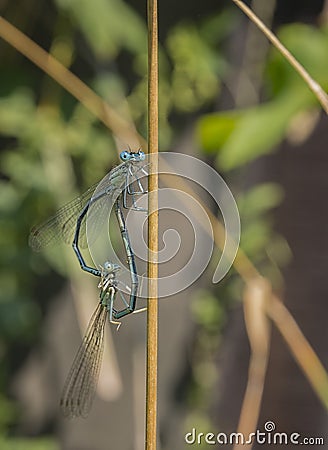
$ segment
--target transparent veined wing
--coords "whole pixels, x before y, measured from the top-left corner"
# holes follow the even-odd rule
[[[89,202],[97,186],[97,183],[92,186],[83,194],[60,208],[55,215],[54,215],[40,225],[32,228],[29,238],[29,244],[33,250],[38,251],[47,246],[57,243],[62,240],[67,243],[71,242],[76,226],[76,222],[78,217],[87,203]],[[83,223],[81,227],[81,232],[80,237],[82,246],[85,233],[85,224]]]
[[[93,222],[94,224],[94,230],[93,235],[96,236],[96,228],[102,224],[107,212],[103,212],[105,203],[109,199],[105,197],[111,195],[117,189],[123,189],[127,174],[127,164],[123,163],[118,166],[113,168],[100,182],[93,185],[83,194],[60,208],[55,215],[51,217],[39,226],[34,227],[31,231],[29,238],[29,244],[34,251],[39,251],[46,246],[55,244],[62,240],[67,243],[71,243],[75,232],[78,218],[92,198],[92,210],[88,214],[95,218]],[[81,222],[79,237],[79,245],[83,248],[87,248],[86,227],[86,215]],[[93,195],[97,188],[97,196],[93,199]]]
[[[98,380],[104,346],[104,330],[108,315],[107,308],[100,301],[89,323],[85,336],[73,362],[71,369],[66,381],[60,401],[60,405],[64,415],[70,417],[87,417],[93,401]]]

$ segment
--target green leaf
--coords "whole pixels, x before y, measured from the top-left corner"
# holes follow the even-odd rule
[[[8,439],[0,437],[0,445],[2,450],[59,450],[58,446],[54,439],[50,437],[48,438],[8,438]]]
[[[68,12],[73,21],[75,21],[84,33],[86,38],[93,49],[100,57],[114,57],[122,46],[133,53],[137,53],[141,51],[146,51],[147,36],[145,23],[143,21],[128,4],[120,0],[57,0],[57,4],[64,10]]]
[[[253,217],[261,213],[263,213],[279,205],[283,198],[283,190],[278,184],[274,183],[264,183],[254,187],[249,191],[244,194],[240,195],[237,201],[238,207],[243,219]]]
[[[35,106],[33,102],[32,94],[30,90],[23,88],[18,88],[11,95],[1,98],[0,99],[0,132],[6,136],[11,135],[21,136],[30,126],[30,120],[33,120],[35,112]]]
[[[228,113],[211,115],[206,116],[199,123],[199,134],[202,146],[209,151],[216,150],[218,154],[217,161],[221,169],[226,170],[234,169],[247,163],[262,155],[270,153],[281,141],[284,137],[291,119],[301,110],[307,107],[313,106],[313,98],[306,86],[299,87],[288,90],[272,101],[254,108],[247,110],[232,111]]]
[[[262,255],[265,248],[271,238],[271,230],[270,223],[266,220],[257,220],[246,226],[242,226],[242,233],[241,237],[240,246],[246,254],[251,255],[253,259],[257,259]]]
[[[193,316],[196,322],[202,325],[207,328],[218,327],[218,323],[223,320],[224,312],[222,306],[216,297],[212,295],[207,291],[202,291],[201,289],[193,299],[191,306]]]
[[[171,84],[172,96],[174,102],[177,108],[182,111],[192,111],[197,109],[217,95],[220,85],[218,74],[224,72],[225,64],[215,48],[210,46],[202,37],[199,28],[192,24],[183,24],[176,27],[169,35],[166,42],[169,54],[173,64],[173,71]]]
[[[279,38],[288,49],[316,80],[324,86],[328,86],[328,60],[327,56],[328,52],[328,36],[327,29],[320,29],[304,24],[295,23],[280,28],[278,35]],[[272,81],[275,93],[289,85],[295,87],[295,84],[305,86],[305,83],[299,75],[286,60],[277,50],[273,50],[268,67],[268,74]]]
[[[239,120],[243,114],[243,111],[228,111],[221,113],[210,114],[203,116],[198,123],[197,130],[198,137],[205,151],[209,153],[217,152],[227,141],[235,129]]]
[[[5,431],[9,425],[12,425],[17,418],[17,412],[15,406],[15,405],[12,400],[8,399],[5,395],[1,393],[0,396],[0,441],[1,449],[5,449],[7,447],[2,446],[2,441],[3,437],[1,436],[1,432]]]
[[[262,155],[270,153],[285,137],[292,119],[300,112],[319,105],[314,95],[302,79],[282,56],[273,50],[268,72],[276,95],[274,99],[256,107],[246,110],[231,111],[204,116],[199,122],[197,130],[200,142],[205,151],[218,153],[217,162],[221,169],[226,170],[234,169],[247,163]],[[328,33],[326,29],[318,30],[307,25],[294,24],[281,28],[279,35],[285,45],[323,86],[328,86]]]

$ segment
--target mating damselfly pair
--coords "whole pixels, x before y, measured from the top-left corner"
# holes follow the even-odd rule
[[[66,416],[86,416],[90,409],[98,379],[104,342],[104,330],[107,318],[111,323],[119,324],[118,320],[131,313],[135,312],[138,289],[138,277],[134,253],[131,247],[129,236],[124,217],[123,209],[138,211],[146,211],[137,204],[137,198],[147,192],[140,179],[148,175],[146,157],[143,151],[133,152],[124,151],[119,155],[122,163],[110,171],[101,182],[91,187],[81,196],[60,208],[55,215],[39,226],[32,229],[29,240],[31,247],[37,251],[62,239],[67,243],[71,243],[82,270],[101,278],[98,287],[100,291],[100,297],[98,305],[90,321],[84,338],[75,358],[66,382],[61,399],[61,408]],[[87,216],[95,218],[94,223],[99,223],[107,202],[113,202],[114,211],[120,231],[130,274],[131,285],[128,289],[129,293],[128,301],[120,291],[117,275],[121,268],[118,264],[105,261],[98,267],[92,267],[86,263],[81,251],[88,243],[86,220]],[[115,306],[115,299],[119,296],[123,305],[120,309]],[[92,233],[97,234],[97,225]]]

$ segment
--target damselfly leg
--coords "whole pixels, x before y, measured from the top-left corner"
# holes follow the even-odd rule
[[[133,171],[132,165],[130,166],[127,174],[125,187],[123,193],[123,199],[122,204],[125,209],[131,209],[137,211],[143,211],[147,212],[147,209],[137,205],[136,198],[137,197],[147,193],[147,191],[142,184],[141,179],[141,175],[147,178],[148,174],[144,167],[140,169],[137,176]],[[128,194],[131,198],[131,205],[128,204]]]
[[[130,273],[131,281],[131,290],[129,304],[122,311],[117,311],[114,315],[115,319],[121,318],[131,313],[135,310],[136,305],[136,301],[138,289],[138,278],[136,266],[135,261],[135,257],[131,247],[129,236],[127,231],[124,216],[122,210],[120,206],[120,199],[118,198],[114,205],[116,217],[118,222],[127,258]]]

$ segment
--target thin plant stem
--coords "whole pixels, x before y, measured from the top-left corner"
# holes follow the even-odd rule
[[[315,80],[311,77],[307,71],[281,42],[266,26],[252,10],[240,0],[232,0],[250,19],[265,35],[269,40],[286,59],[299,74],[300,75],[317,98],[325,112],[328,114],[328,95]]]
[[[269,356],[270,352],[270,337],[271,323],[268,317],[266,309],[266,304],[272,293],[270,284],[265,278],[257,277],[246,284],[243,297],[244,313],[246,328],[250,344],[251,350],[248,373],[248,379],[240,415],[237,432],[247,436],[256,431],[256,429],[259,417]],[[253,442],[245,444],[238,442],[234,445],[233,450],[251,450],[253,446]]]
[[[272,294],[266,307],[267,313],[281,334],[288,346],[291,353],[307,379],[326,409],[328,409],[328,377],[327,372],[314,350],[303,334],[295,320],[286,307],[277,296]]]
[[[157,258],[158,246],[158,23],[157,0],[147,0],[148,22],[148,150],[150,161],[150,168],[148,182],[149,197],[148,202],[149,213],[148,220],[148,286],[147,331],[146,398],[146,429],[145,450],[156,450],[157,446],[157,375],[158,353],[158,262]]]

